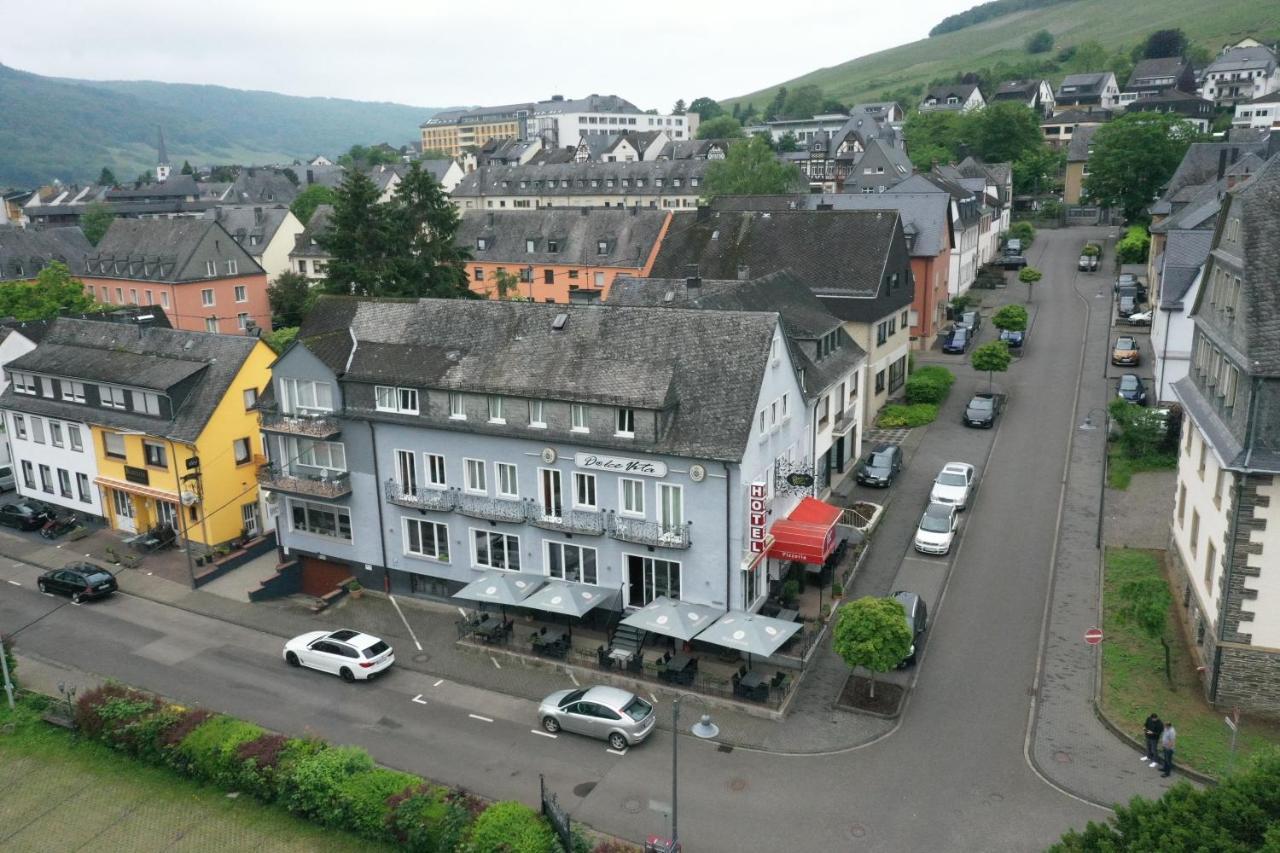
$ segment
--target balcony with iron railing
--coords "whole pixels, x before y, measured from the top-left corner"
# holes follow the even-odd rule
[[[691,542],[691,522],[675,525],[660,522],[631,519],[615,515],[610,518],[609,537],[622,541],[650,546],[684,549],[690,548]]]
[[[326,469],[287,467],[265,465],[259,468],[257,476],[259,486],[266,489],[313,497],[331,499],[345,497],[351,493],[350,474],[345,471],[333,471]]]
[[[842,411],[837,414],[833,426],[833,433],[837,435],[842,435],[848,432],[857,423],[858,401],[856,397],[850,401],[848,406]]]
[[[388,479],[385,484],[385,500],[390,504],[420,511],[451,512],[457,508],[458,495],[455,490],[417,487],[405,487],[394,479]]]
[[[341,426],[336,412],[305,411],[284,412],[277,406],[264,406],[259,409],[260,427],[265,431],[301,436],[316,439],[327,439],[341,434]]]
[[[547,513],[538,501],[527,501],[526,506],[526,522],[543,529],[573,534],[603,535],[605,531],[605,522],[603,512],[587,510],[562,510],[558,516]]]
[[[456,511],[470,517],[484,520],[517,523],[524,523],[526,512],[525,503],[521,500],[502,499],[479,495],[472,495],[463,493],[458,496]]]

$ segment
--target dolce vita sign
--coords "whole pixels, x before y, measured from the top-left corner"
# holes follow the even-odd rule
[[[580,468],[619,474],[639,475],[660,478],[667,476],[667,464],[660,461],[652,461],[590,453],[577,452],[574,457],[575,465]]]

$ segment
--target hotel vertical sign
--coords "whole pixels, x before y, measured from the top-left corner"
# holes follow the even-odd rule
[[[765,549],[766,508],[767,483],[761,482],[750,483],[748,531],[749,551],[754,554],[762,553]]]

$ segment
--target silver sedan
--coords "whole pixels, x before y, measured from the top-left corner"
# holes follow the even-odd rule
[[[656,715],[651,704],[627,691],[607,686],[597,686],[589,688],[557,691],[544,699],[539,708],[539,716],[543,730],[554,735],[561,729],[606,740],[612,749],[620,751],[644,741],[655,728]]]

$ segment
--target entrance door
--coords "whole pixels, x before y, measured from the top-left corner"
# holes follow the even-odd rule
[[[563,508],[561,474],[560,470],[548,469],[541,469],[541,505],[543,516],[551,518],[563,518]]]
[[[248,537],[255,537],[260,534],[261,527],[260,512],[258,503],[256,501],[242,504],[242,525]]]
[[[120,490],[112,489],[113,505],[116,528],[128,532],[136,532],[135,510],[130,495]]]
[[[179,524],[177,518],[177,509],[175,503],[160,500],[156,502],[158,519],[159,523],[169,526],[176,533],[180,533]]]

